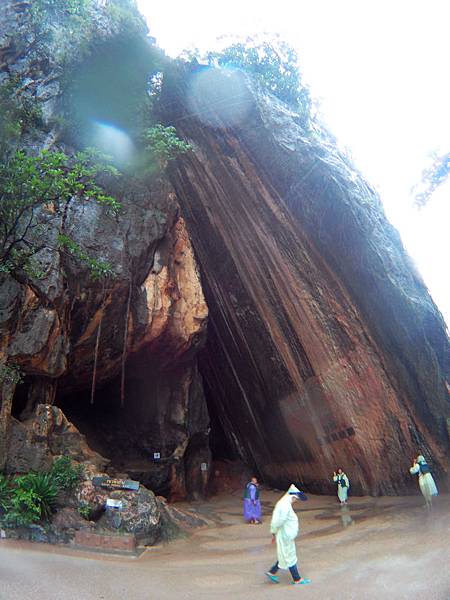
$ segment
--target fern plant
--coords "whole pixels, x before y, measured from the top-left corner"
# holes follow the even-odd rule
[[[34,499],[33,501],[39,509],[39,518],[47,520],[50,518],[55,507],[58,491],[58,487],[52,479],[51,475],[47,473],[29,473],[21,477],[16,478],[15,482],[17,486],[17,491],[22,492],[32,492]]]

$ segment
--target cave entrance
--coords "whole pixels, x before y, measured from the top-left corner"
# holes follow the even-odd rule
[[[86,438],[91,449],[99,453],[111,461],[111,465],[117,470],[124,469],[126,462],[144,460],[148,457],[136,441],[139,435],[135,425],[135,421],[129,413],[130,407],[122,407],[120,399],[120,382],[115,379],[95,391],[94,401],[92,404],[90,390],[77,391],[63,396],[56,400],[57,405]]]
[[[209,393],[208,394],[205,388],[205,392],[210,422],[210,447],[213,461],[238,461],[240,458],[236,449],[225,432],[224,428],[220,420]]]
[[[92,404],[90,390],[77,391],[58,397],[55,403],[86,438],[89,447],[110,461],[106,471],[112,476],[117,477],[128,476],[139,481],[159,495],[169,495],[168,483],[171,479],[172,457],[178,442],[177,436],[170,435],[162,408],[171,395],[167,389],[161,389],[156,377],[149,382],[148,378],[132,375],[126,379],[124,406],[122,406],[120,396],[121,382],[119,376],[95,391],[94,401]],[[148,374],[148,369],[142,372]]]
[[[26,377],[19,383],[18,383],[15,389],[12,402],[11,412],[12,416],[18,420],[22,420],[25,416],[26,410],[29,404],[29,394],[31,386],[31,377]]]
[[[52,379],[44,376],[32,376],[30,375],[23,378],[16,386],[13,397],[11,413],[14,418],[20,421],[26,420],[32,417],[37,404],[52,404],[54,400],[57,384],[56,379]]]
[[[256,468],[245,463],[237,448],[231,431],[226,432],[223,424],[220,418],[217,407],[217,401],[207,383],[207,377],[203,377],[204,385],[204,390],[210,421],[210,430],[209,441],[212,458],[212,463],[211,474],[208,488],[211,495],[234,492],[237,490],[242,490],[252,475],[260,476]]]
[[[196,365],[189,362],[172,367],[164,367],[154,354],[145,348],[127,363],[124,400],[123,407],[121,401],[121,377],[117,376],[96,389],[93,404],[88,384],[83,390],[65,392],[62,382],[55,403],[86,438],[90,448],[109,460],[107,471],[111,476],[122,478],[127,476],[139,481],[159,495],[177,499],[204,494],[211,461],[208,432],[209,420],[201,382]]]

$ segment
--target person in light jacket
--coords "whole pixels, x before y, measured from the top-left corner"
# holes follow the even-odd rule
[[[276,541],[277,553],[277,561],[266,574],[269,579],[276,584],[280,581],[277,575],[278,569],[289,569],[292,577],[292,583],[302,585],[310,583],[310,579],[301,577],[298,570],[295,540],[298,534],[299,528],[298,518],[292,507],[293,502],[298,499],[307,500],[305,494],[292,484],[285,495],[276,504],[272,515],[271,526],[272,541]]]
[[[337,472],[334,472],[333,477],[333,481],[337,483],[337,492],[341,505],[347,504],[348,491],[349,487],[350,487],[349,480],[347,476],[340,467],[339,469],[338,467]]]
[[[410,469],[410,473],[413,475],[418,475],[419,487],[425,499],[427,509],[432,507],[432,497],[439,494],[428,464],[422,454],[419,454],[413,461],[413,465]]]

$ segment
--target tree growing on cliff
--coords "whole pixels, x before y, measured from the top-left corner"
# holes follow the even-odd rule
[[[147,129],[146,129],[142,136],[145,148],[147,164],[152,164],[157,163],[160,169],[164,170],[169,162],[188,152],[192,148],[189,144],[177,136],[175,127],[171,126],[165,126],[161,124],[157,124]]]
[[[68,209],[71,203],[83,199],[89,199],[105,206],[115,214],[121,205],[95,182],[99,174],[117,175],[117,170],[90,153],[81,152],[71,157],[62,152],[41,151],[37,156],[29,156],[23,151],[17,151],[5,159],[0,168],[0,272],[37,277],[44,275],[39,270],[39,264],[36,258],[39,252],[50,247],[48,239],[43,235],[46,221],[45,217],[57,212],[61,214],[58,242],[61,249],[66,250],[77,258],[87,263],[94,277],[100,277],[111,273],[111,267],[107,263],[88,256],[65,233],[64,227]]]
[[[243,70],[262,87],[297,110],[303,116],[305,125],[309,119],[311,108],[311,100],[308,88],[303,84],[299,67],[297,53],[289,44],[277,36],[266,36],[253,38],[248,37],[244,40],[233,43],[220,51],[210,51],[203,55],[196,51],[184,53],[186,58],[198,58],[213,66],[236,68]]]
[[[35,128],[40,126],[42,117],[40,108],[34,99],[20,93],[22,84],[20,77],[11,77],[8,81],[0,85],[0,159],[4,160],[7,154],[16,149],[19,143],[21,137]]]

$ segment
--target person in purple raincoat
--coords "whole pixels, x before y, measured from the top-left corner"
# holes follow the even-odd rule
[[[244,491],[243,508],[243,515],[246,522],[250,524],[261,524],[261,505],[259,497],[259,484],[256,477],[252,477],[250,482],[246,486]]]

